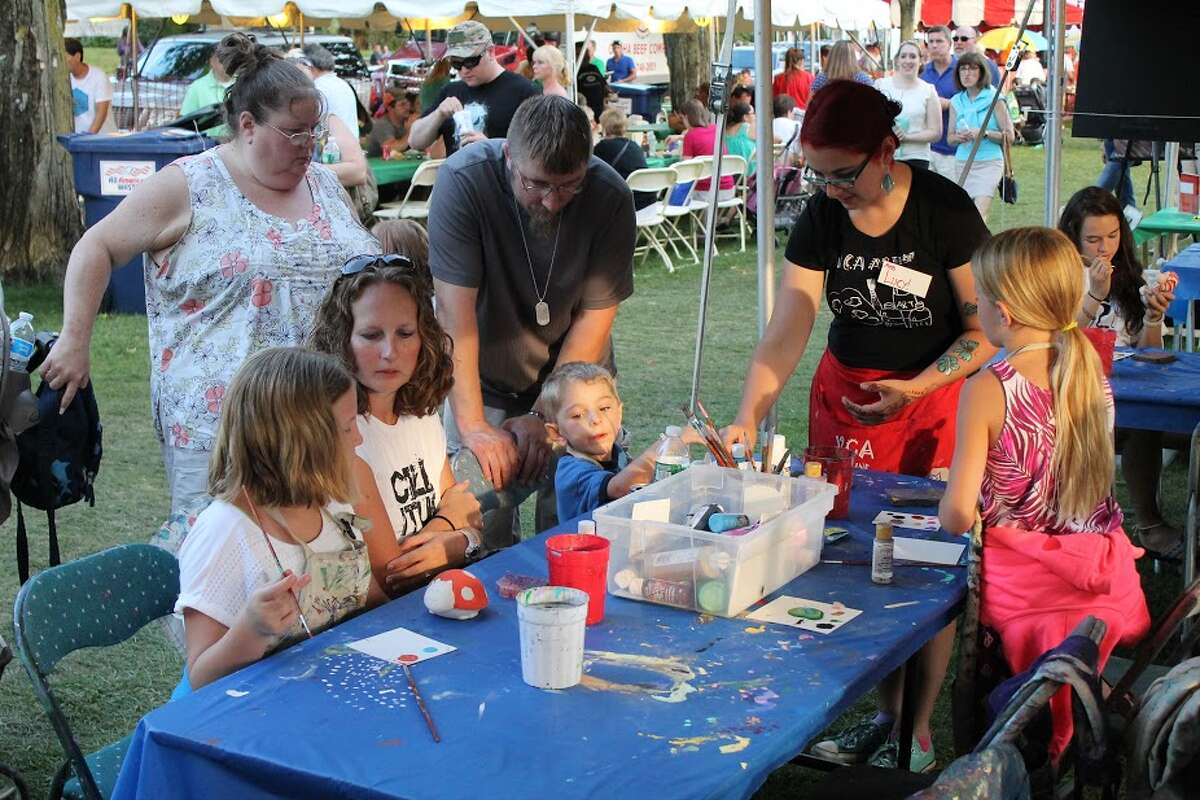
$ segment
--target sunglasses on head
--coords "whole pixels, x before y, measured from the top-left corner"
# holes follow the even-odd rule
[[[350,276],[368,269],[379,267],[397,267],[413,271],[414,263],[408,257],[396,254],[388,255],[361,254],[352,257],[346,261],[341,269],[341,276]]]
[[[451,57],[449,60],[451,65],[455,70],[472,69],[478,66],[482,58],[482,54],[465,58]]]

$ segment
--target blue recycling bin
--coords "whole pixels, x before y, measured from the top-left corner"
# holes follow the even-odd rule
[[[662,99],[669,89],[669,85],[630,83],[610,83],[610,87],[622,98],[629,98],[631,105],[630,114],[640,115],[643,119],[650,123],[654,123],[661,109]]]
[[[166,128],[125,135],[99,134],[81,134],[59,135],[58,140],[73,155],[75,190],[84,197],[85,225],[90,228],[114,209],[119,202],[141,182],[179,157],[204,151],[216,145],[216,141],[193,131]],[[109,284],[106,299],[106,309],[120,313],[145,314],[145,290],[142,259],[140,255],[126,264],[115,266]]]

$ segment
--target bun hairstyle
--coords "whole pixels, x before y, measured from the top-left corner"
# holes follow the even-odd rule
[[[1050,333],[1057,354],[1049,372],[1055,424],[1055,440],[1052,464],[1056,492],[1055,505],[1060,522],[1085,519],[1110,490],[1115,463],[1102,367],[1097,352],[1076,322],[1084,290],[1083,272],[1075,246],[1062,232],[1048,228],[1031,227],[1006,230],[984,243],[973,256],[971,266],[983,302],[1004,302],[1015,323]]]
[[[223,106],[226,123],[231,130],[236,130],[236,122],[241,113],[248,112],[258,122],[264,122],[271,111],[287,111],[298,100],[312,100],[320,105],[321,97],[307,74],[296,65],[288,61],[277,50],[257,43],[252,36],[242,33],[232,33],[221,40],[216,47],[215,54],[222,67],[235,82],[226,91]]]
[[[804,147],[840,149],[872,156],[878,154],[886,140],[890,139],[897,148],[900,142],[894,132],[895,121],[902,109],[900,104],[888,98],[873,87],[850,80],[833,80],[814,93],[807,107],[800,140]]]

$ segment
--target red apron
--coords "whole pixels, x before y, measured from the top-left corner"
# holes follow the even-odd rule
[[[815,372],[810,389],[809,418],[809,444],[845,447],[853,450],[855,467],[924,477],[939,469],[949,470],[955,442],[955,422],[962,381],[958,380],[906,405],[895,417],[877,425],[865,425],[856,421],[842,403],[843,396],[860,405],[876,402],[880,395],[860,389],[860,383],[881,380],[906,380],[915,376],[919,371],[900,372],[846,367],[826,350]]]

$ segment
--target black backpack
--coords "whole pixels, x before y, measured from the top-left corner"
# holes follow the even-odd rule
[[[63,391],[51,389],[48,382],[42,381],[37,391],[38,422],[17,437],[19,463],[10,487],[17,500],[17,557],[20,580],[23,585],[29,576],[28,538],[21,503],[47,511],[49,536],[49,555],[51,567],[61,562],[54,511],[85,499],[94,507],[93,485],[102,455],[102,430],[95,395],[91,384],[77,391],[65,413],[59,414]]]

